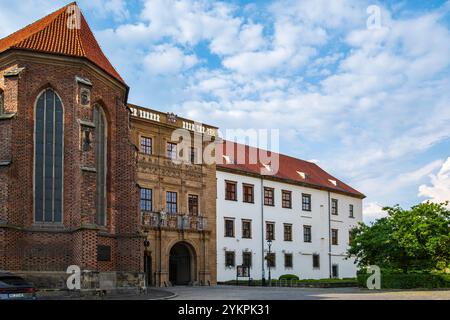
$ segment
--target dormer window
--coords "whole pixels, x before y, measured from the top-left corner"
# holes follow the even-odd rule
[[[225,155],[223,155],[223,159],[225,160],[226,164],[234,164],[234,163],[233,159],[229,156]]]
[[[329,179],[329,182],[335,186],[337,186],[337,181],[332,179]]]
[[[306,180],[307,176],[305,172],[297,171],[297,173],[302,179]]]

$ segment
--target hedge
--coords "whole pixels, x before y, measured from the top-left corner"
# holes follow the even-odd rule
[[[415,273],[393,273],[381,272],[381,289],[416,289],[423,288],[427,289],[444,288],[450,288],[450,275],[446,274]],[[357,280],[360,287],[367,287],[367,280],[370,274],[364,273],[358,273]]]
[[[358,282],[357,282],[356,278],[336,279],[331,279],[328,278],[324,279],[313,279],[293,280],[279,279],[281,280],[273,279],[271,284],[275,286],[278,285],[291,285],[295,286],[310,285],[316,285],[318,286],[323,285],[327,285],[331,286],[335,285],[340,286],[340,285],[353,286],[358,286]],[[257,280],[254,279],[250,281],[248,280],[240,280],[236,282],[236,280],[232,280],[223,282],[219,282],[219,284],[230,285],[258,286],[262,286],[262,280],[259,279]],[[266,278],[266,285],[268,284],[268,280]]]
[[[287,275],[283,275],[279,277],[279,280],[299,280],[299,277],[295,275],[291,274],[285,274]]]

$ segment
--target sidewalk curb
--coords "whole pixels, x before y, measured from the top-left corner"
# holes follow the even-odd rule
[[[170,300],[175,298],[179,296],[178,294],[172,293],[172,295],[165,297],[153,299],[149,299],[149,301],[157,301]]]

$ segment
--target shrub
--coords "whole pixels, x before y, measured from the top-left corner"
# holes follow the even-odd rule
[[[283,275],[279,277],[279,280],[299,280],[299,277],[295,275],[291,274],[285,274],[287,275]]]
[[[448,275],[435,273],[399,273],[381,272],[381,289],[410,289],[425,288],[429,289],[438,288],[450,288],[450,278]],[[358,273],[357,279],[359,286],[366,287],[366,283],[368,278],[371,274],[362,273]]]

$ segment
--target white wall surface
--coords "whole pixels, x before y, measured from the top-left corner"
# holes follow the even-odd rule
[[[266,180],[263,181],[263,186],[275,188],[275,207],[264,206],[264,219],[261,210],[262,197],[261,188],[261,179],[233,173],[217,171],[217,265],[218,281],[234,280],[236,276],[236,268],[225,268],[225,251],[235,251],[236,265],[242,265],[242,252],[247,251],[252,251],[252,259],[251,278],[256,279],[262,279],[263,244],[266,252],[268,248],[265,238],[265,222],[275,222],[275,238],[273,242],[271,251],[276,253],[276,267],[271,269],[272,278],[275,279],[284,274],[294,274],[303,279],[318,279],[330,277],[329,244],[328,192],[310,188]],[[330,198],[338,199],[339,211],[338,216],[331,216],[331,228],[339,230],[339,245],[333,245],[331,252],[331,264],[339,265],[339,278],[355,277],[357,269],[352,260],[345,260],[349,239],[349,231],[362,220],[362,200],[340,194],[330,193]],[[225,181],[237,181],[237,201],[225,200]],[[254,184],[255,204],[243,203],[243,183]],[[235,222],[235,238],[226,238],[224,223],[225,218],[233,218]],[[242,219],[252,220],[252,239],[242,239]],[[282,208],[282,190],[292,191],[292,209]],[[312,212],[302,211],[302,193],[311,194]],[[305,243],[303,236],[303,225],[308,225],[312,227],[312,243]],[[292,235],[293,241],[284,241],[284,223],[292,224]],[[286,269],[284,265],[284,253],[293,253],[293,269]],[[313,269],[313,254],[320,254],[320,269]],[[354,204],[354,218],[349,217],[349,204]],[[265,264],[265,278],[268,279],[268,269]]]

